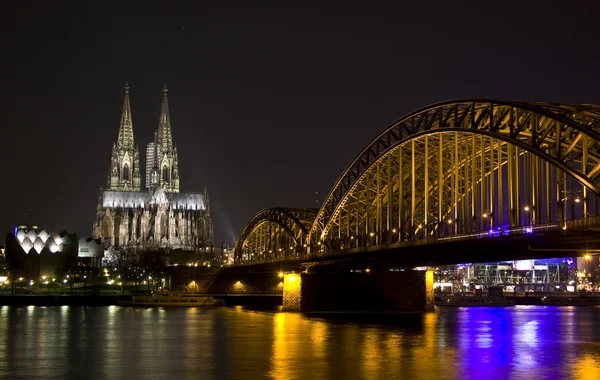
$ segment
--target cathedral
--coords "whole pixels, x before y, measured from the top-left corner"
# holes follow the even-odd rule
[[[126,88],[117,141],[113,144],[109,171],[106,185],[99,196],[93,232],[94,238],[109,239],[111,245],[119,247],[179,249],[189,251],[195,251],[213,245],[213,231],[208,194],[206,186],[203,193],[188,193],[180,192],[180,179],[177,147],[173,140],[169,112],[167,88],[163,88],[163,97],[158,127],[154,134],[154,141],[148,144],[146,150],[145,181],[142,183],[139,148],[135,143],[128,84]]]

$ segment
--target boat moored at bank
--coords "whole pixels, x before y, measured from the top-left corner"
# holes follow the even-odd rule
[[[224,304],[223,300],[215,298],[211,295],[205,295],[170,292],[160,292],[147,296],[133,296],[132,300],[120,300],[119,303],[122,306],[160,307],[210,307],[223,306]]]

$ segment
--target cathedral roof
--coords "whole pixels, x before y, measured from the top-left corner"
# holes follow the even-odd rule
[[[205,199],[203,193],[173,193],[165,192],[160,188],[155,191],[113,191],[107,190],[102,192],[102,208],[146,208],[155,203],[162,204],[167,203],[175,210],[207,210]]]

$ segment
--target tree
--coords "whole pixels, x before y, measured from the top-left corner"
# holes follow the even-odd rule
[[[111,247],[107,252],[103,260],[104,262],[104,266],[114,269],[121,278],[121,291],[124,292],[123,283],[132,276],[134,269],[139,263],[139,256],[135,249],[131,248],[117,248]],[[136,286],[137,284],[137,278],[136,281]]]
[[[26,256],[23,251],[20,247],[17,239],[10,233],[6,235],[5,244],[5,258],[7,262],[10,272],[11,280],[11,292],[14,296],[15,292],[16,280],[18,274],[20,274],[24,271],[26,262]]]
[[[167,254],[165,249],[161,248],[155,250],[145,250],[141,252],[139,264],[141,268],[145,269],[148,274],[152,277],[152,280],[148,279],[150,284],[150,281],[158,281],[159,277],[163,272],[166,266],[166,262]]]

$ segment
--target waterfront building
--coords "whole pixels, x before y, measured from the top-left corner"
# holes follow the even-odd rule
[[[510,292],[517,291],[521,292],[530,291],[555,291],[559,289],[563,291],[572,291],[576,290],[574,278],[576,268],[574,262],[577,258],[567,257],[565,258],[554,258],[481,263],[453,265],[438,267],[435,274],[436,278],[435,287],[444,292],[468,292],[477,289],[485,289],[490,286],[500,286]]]
[[[100,238],[94,239],[89,237],[87,238],[80,238],[78,243],[77,266],[85,266],[95,268],[102,268],[102,260],[105,255],[106,246],[105,242],[102,242]]]
[[[180,182],[177,147],[173,139],[169,109],[167,88],[163,88],[163,97],[158,126],[154,135],[154,141],[146,147],[146,187],[142,189],[140,160],[138,147],[135,143],[129,89],[126,85],[125,95],[117,141],[113,145],[107,182],[98,199],[96,217],[93,227],[93,237],[104,241],[108,240],[113,247],[152,248],[162,248],[195,251],[212,245],[213,231],[208,194],[205,186],[204,193],[194,192],[180,192]]]
[[[51,278],[55,276],[58,270],[63,269],[67,270],[71,267],[77,256],[78,252],[78,243],[76,234],[65,232],[47,231],[36,226],[28,225],[20,225],[15,227],[13,233],[7,235],[6,240],[6,255],[11,271],[16,271],[18,275],[22,276],[29,279]]]

